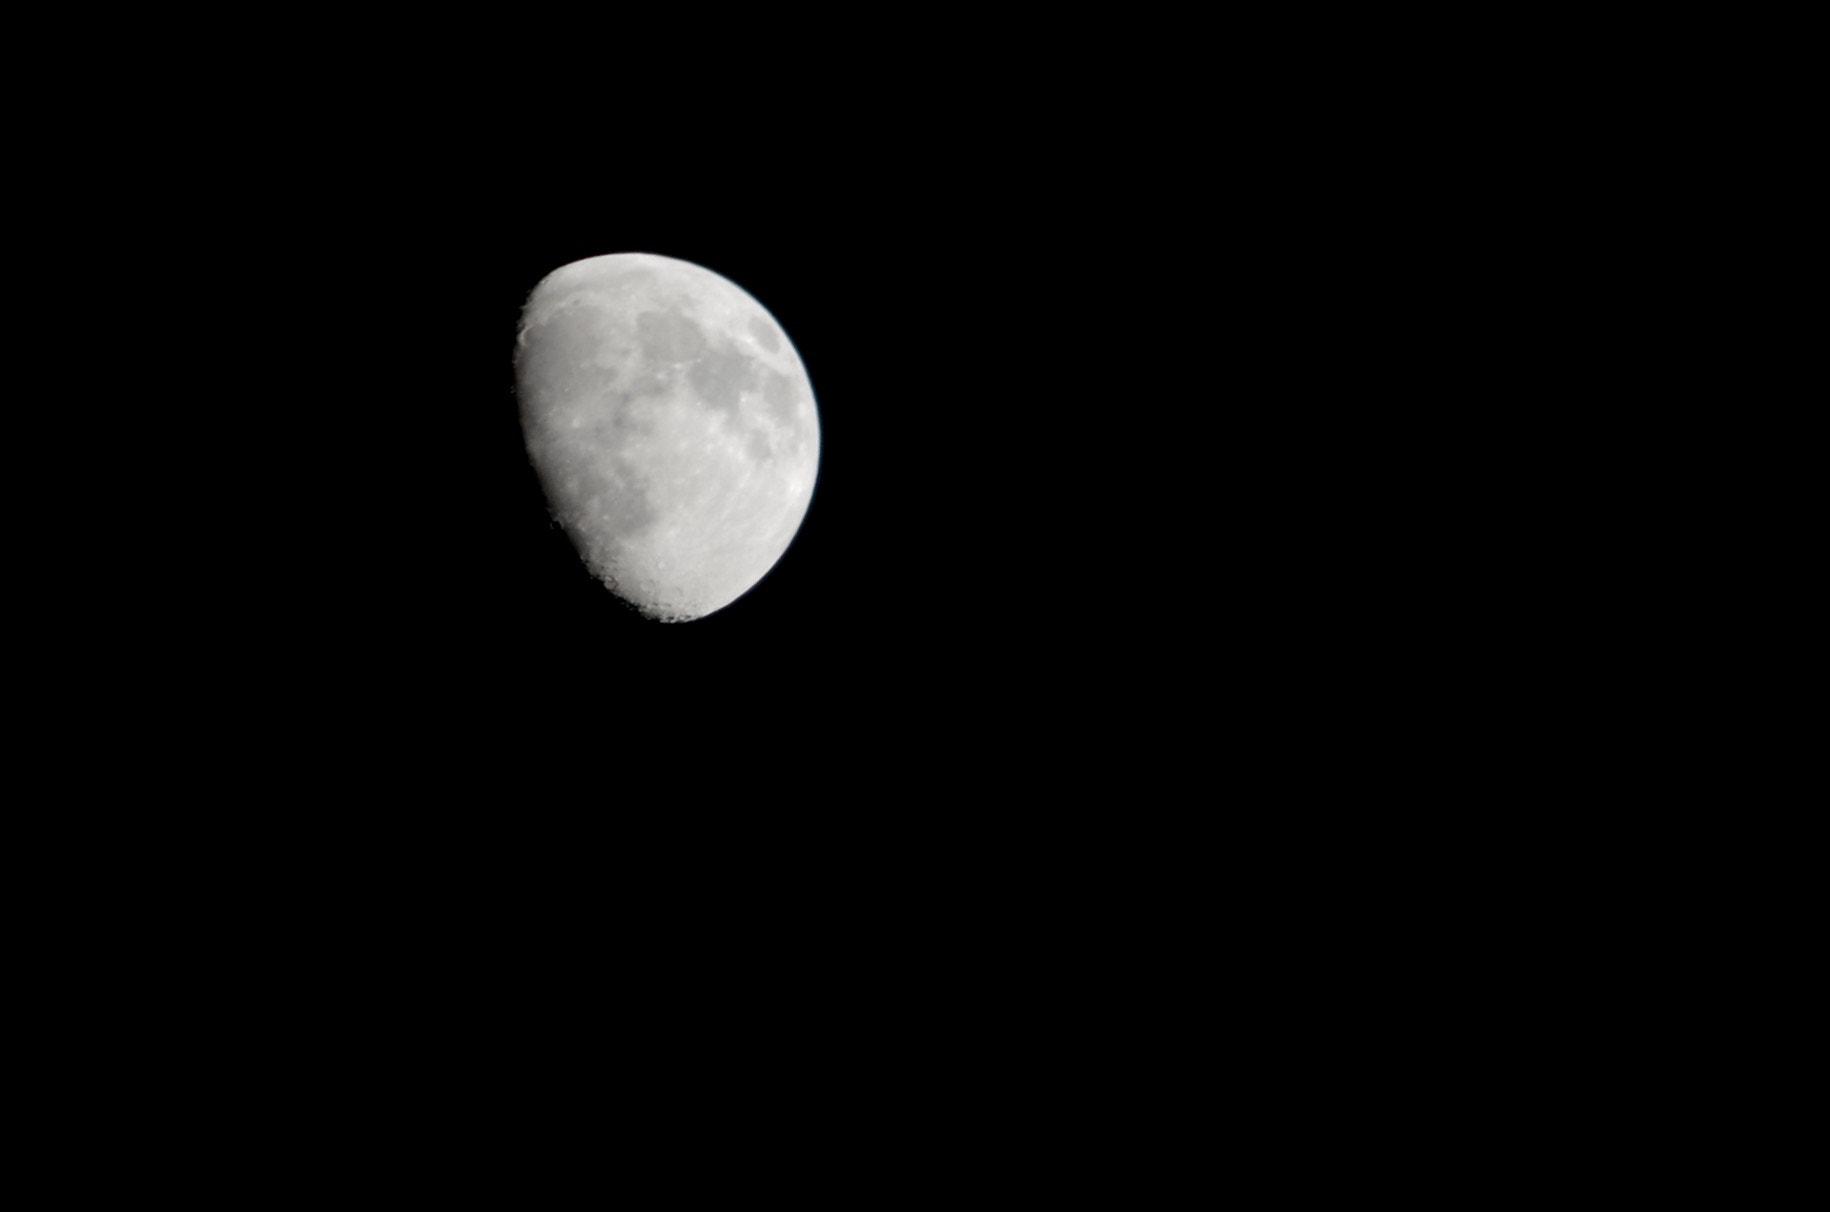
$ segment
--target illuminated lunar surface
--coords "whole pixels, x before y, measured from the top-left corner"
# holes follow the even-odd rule
[[[560,268],[538,283],[524,307],[517,351],[517,378],[523,433],[552,510],[592,572],[616,594],[650,617],[676,622],[719,611],[758,583],[786,551],[808,510],[818,469],[821,437],[817,411],[807,372],[783,330],[759,303],[731,281],[691,263],[651,254],[618,254],[585,259]]]

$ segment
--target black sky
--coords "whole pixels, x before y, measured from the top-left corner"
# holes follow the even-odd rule
[[[251,378],[281,365],[284,401],[250,453],[225,445],[221,472],[260,508],[221,506],[245,553],[238,572],[256,664],[303,679],[296,702],[361,717],[376,711],[507,735],[543,719],[606,737],[648,735],[691,752],[694,737],[880,747],[910,770],[980,745],[973,737],[1044,733],[1138,667],[1137,654],[1211,592],[1212,536],[1172,554],[1164,538],[1200,524],[1179,511],[1209,490],[1173,468],[1212,418],[1220,379],[1188,370],[1213,358],[1217,312],[1189,310],[1190,285],[1205,275],[1202,229],[1174,231],[1199,201],[1175,175],[1114,170],[1097,144],[986,141],[947,148],[886,132],[874,143],[784,136],[784,156],[645,155],[640,147],[562,156],[550,143],[486,155],[463,143],[369,140],[317,159],[319,175],[268,164],[231,220],[246,251],[235,293],[261,336],[240,354]],[[694,623],[660,627],[627,611],[590,577],[548,515],[519,436],[511,366],[519,307],[544,273],[581,257],[636,250],[681,258],[728,276],[764,303],[791,336],[812,378],[824,430],[821,475],[802,532],[770,576],[730,607]],[[277,306],[251,286],[277,272],[288,287]]]
[[[1426,506],[1391,458],[1431,426],[1423,402],[1452,367],[1420,306],[1419,224],[1438,239],[1444,204],[1361,100],[1369,76],[1290,71],[1234,39],[1167,57],[1147,30],[1097,56],[1084,40],[823,59],[753,87],[714,88],[651,51],[639,75],[551,69],[570,54],[557,30],[543,60],[512,69],[441,55],[264,83],[256,60],[117,138],[130,153],[105,158],[116,193],[88,192],[87,273],[109,273],[126,247],[181,333],[160,350],[190,460],[166,491],[188,510],[183,573],[167,571],[185,652],[276,734],[322,734],[333,757],[351,736],[394,732],[512,766],[548,744],[580,760],[652,746],[708,769],[833,770],[847,761],[933,786],[1063,789],[1132,793],[1231,734],[1294,736],[1281,722],[1312,709],[1314,684],[1370,685],[1343,668],[1392,659],[1375,637],[1406,582],[1402,529],[1379,521],[1395,499]],[[762,584],[709,619],[665,627],[639,620],[592,580],[548,515],[520,440],[512,357],[521,302],[546,272],[582,257],[633,250],[680,257],[735,280],[779,318],[809,370],[824,426],[821,475],[801,534]],[[1453,280],[1421,306],[1454,311]]]
[[[893,1003],[911,939],[945,965],[978,947],[988,972],[1017,972],[1042,941],[1074,972],[1090,947],[1200,974],[1215,941],[1175,942],[1222,916],[1243,937],[1304,912],[1375,850],[1424,851],[1388,798],[1485,802],[1460,771],[1510,786],[1534,768],[1533,741],[1484,709],[1549,642],[1548,629],[1499,623],[1496,602],[1581,612],[1585,590],[1537,585],[1482,497],[1535,426],[1563,440],[1528,381],[1562,322],[1521,296],[1517,346],[1499,352],[1483,283],[1511,284],[1548,240],[1488,205],[1514,192],[1512,158],[1460,93],[1413,85],[1425,117],[1473,115],[1466,131],[1381,109],[1389,72],[1348,35],[1301,28],[1281,45],[1132,25],[1129,43],[1087,27],[1078,42],[947,29],[905,46],[902,31],[785,61],[743,45],[722,72],[689,47],[545,28],[540,51],[453,52],[424,37],[378,52],[353,32],[276,73],[266,43],[232,55],[234,70],[162,76],[79,136],[46,140],[70,162],[25,183],[75,220],[54,245],[67,295],[36,307],[35,325],[72,333],[54,442],[15,449],[59,473],[41,508],[100,502],[68,549],[102,574],[94,590],[33,578],[25,589],[78,623],[44,649],[61,697],[24,702],[71,745],[59,781],[97,770],[121,791],[93,818],[57,811],[85,871],[102,851],[164,900],[197,869],[246,882],[205,907],[231,923],[267,887],[315,923],[337,915],[393,969],[433,937],[466,969],[477,946],[598,975],[599,956],[642,943],[697,965],[683,922],[731,937],[765,907],[756,955],[795,939],[840,984],[876,959]],[[549,516],[522,442],[512,384],[516,323],[529,290],[560,264],[614,252],[652,252],[700,264],[738,283],[777,317],[807,366],[823,423],[821,474],[801,532],[773,572],[733,605],[687,625],[645,622],[594,581]],[[1557,484],[1510,495],[1537,510]]]

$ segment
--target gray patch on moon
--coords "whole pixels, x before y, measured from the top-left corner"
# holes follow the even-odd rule
[[[624,382],[630,400],[643,399],[665,395],[670,387],[669,375],[672,372],[651,367],[644,367],[627,375]]]
[[[700,326],[680,309],[641,313],[636,320],[636,333],[643,353],[651,362],[676,363],[692,360],[704,351],[708,344],[706,334]]]
[[[631,359],[630,329],[590,306],[568,305],[521,331],[518,388],[523,400],[580,400],[604,395],[617,385]],[[639,390],[645,385],[629,384]]]
[[[778,353],[781,347],[781,338],[775,326],[763,317],[752,317],[748,324],[748,330],[762,348],[769,353]]]
[[[719,343],[713,351],[693,363],[688,371],[688,383],[708,407],[730,414],[736,414],[741,394],[755,385],[756,362],[734,344],[727,341]]]
[[[615,373],[589,366],[582,372],[529,375],[543,390],[562,389],[566,406],[541,410],[527,417],[530,456],[547,490],[554,515],[579,541],[594,535],[618,545],[646,531],[658,521],[658,512],[628,451],[631,438],[652,436],[655,422],[636,406],[643,393],[614,385]]]
[[[613,456],[609,461],[610,471],[605,477],[605,489],[601,495],[589,502],[588,516],[594,516],[612,537],[625,541],[645,532],[658,521],[659,514],[649,496],[642,486],[635,468],[621,456]]]
[[[557,381],[554,385],[571,380],[594,365],[602,343],[601,326],[565,313],[587,310],[581,307],[563,310],[523,331],[521,343],[525,352],[522,362],[524,367],[539,368],[545,378]]]
[[[634,538],[654,526],[659,516],[635,468],[621,453],[598,450],[592,457],[570,456],[560,447],[557,482],[549,485],[550,496],[557,506],[554,514],[577,538],[606,537],[620,544]]]
[[[793,379],[787,374],[771,370],[768,374],[763,391],[764,398],[773,414],[781,421],[788,422],[793,418],[798,400],[798,393]]]

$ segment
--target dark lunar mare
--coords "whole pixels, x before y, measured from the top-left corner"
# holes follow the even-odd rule
[[[588,526],[620,543],[641,534],[659,519],[636,468],[622,452],[629,435],[647,430],[635,417],[629,403],[661,383],[630,384],[634,390],[618,388],[619,373],[596,364],[604,349],[630,348],[624,327],[594,308],[569,304],[524,332],[517,382],[532,460],[554,514],[582,552]],[[550,405],[551,400],[597,400],[601,406],[581,412],[587,422],[581,430],[562,427],[572,414],[562,418]],[[650,329],[650,336],[672,348],[693,348],[676,325]],[[598,313],[588,319],[581,311]]]

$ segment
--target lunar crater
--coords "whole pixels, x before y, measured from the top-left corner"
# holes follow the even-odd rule
[[[753,317],[748,324],[748,331],[760,346],[769,353],[778,353],[781,349],[781,338],[775,324],[764,317]]]

